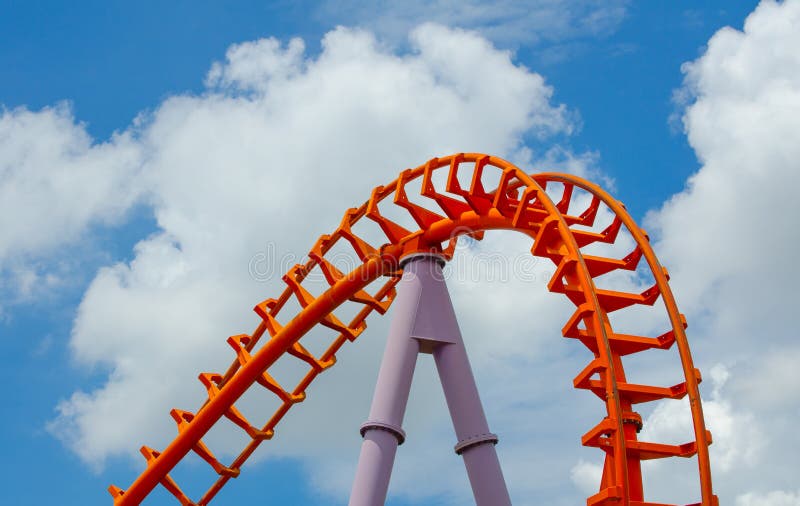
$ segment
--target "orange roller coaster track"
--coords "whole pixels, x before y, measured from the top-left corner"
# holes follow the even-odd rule
[[[573,175],[550,173],[530,175],[500,158],[476,153],[462,153],[431,160],[416,168],[404,170],[392,183],[375,188],[366,203],[346,211],[340,225],[331,234],[321,236],[310,250],[307,261],[290,269],[283,277],[285,288],[277,298],[264,300],[254,308],[262,320],[252,334],[227,338],[237,357],[225,374],[203,373],[198,376],[208,393],[208,400],[194,413],[174,409],[171,413],[178,426],[178,436],[162,451],[141,447],[148,466],[128,488],[108,487],[116,506],[140,504],[159,483],[184,505],[207,505],[230,479],[238,476],[243,465],[261,443],[272,438],[277,424],[294,405],[305,400],[305,391],[321,372],[335,364],[338,349],[361,334],[372,311],[384,314],[395,298],[402,256],[431,250],[451,258],[458,235],[481,239],[485,230],[502,229],[520,231],[533,239],[532,255],[550,260],[556,268],[548,284],[549,291],[565,295],[576,308],[562,330],[564,337],[578,339],[595,356],[574,380],[574,387],[591,391],[604,402],[607,415],[581,437],[582,445],[602,449],[605,459],[599,492],[587,499],[587,505],[618,504],[639,506],[656,504],[645,501],[640,461],[679,457],[696,459],[702,506],[719,503],[713,492],[708,449],[712,438],[705,426],[698,386],[701,376],[693,363],[685,332],[686,320],[679,311],[669,286],[667,270],[657,260],[646,233],[634,222],[623,205],[595,184]],[[688,397],[693,423],[694,441],[678,445],[637,440],[643,418],[633,410],[635,404]],[[622,357],[654,349],[667,349],[676,345],[685,382],[667,387],[628,383]],[[611,313],[634,305],[653,305],[660,297],[671,327],[658,337],[623,334],[612,329]],[[168,473],[192,450],[212,466],[218,478],[200,499],[190,500]],[[223,416],[241,428],[251,440],[229,465],[220,463],[201,439]],[[234,406],[237,400],[255,383],[277,395],[281,405],[262,426],[254,425]],[[597,288],[596,278],[614,271],[637,271],[642,257],[656,284],[639,294]],[[307,373],[291,390],[278,383],[268,371],[279,358],[290,355],[308,365]],[[585,247],[600,243],[614,245],[623,226],[635,244],[633,251],[620,258],[584,254]],[[333,330],[336,337],[324,353],[316,357],[303,344],[303,337],[318,324]],[[350,273],[342,273],[326,256],[336,244],[349,248],[360,263]],[[371,244],[353,230],[364,218],[376,222],[385,237],[384,244]],[[319,269],[330,287],[316,297],[303,283],[314,269]],[[361,308],[348,324],[341,321],[333,312],[342,304],[354,304]],[[388,216],[387,207],[393,204],[419,228],[410,230]],[[603,230],[592,230],[602,204],[613,214],[613,220]],[[302,309],[287,316],[286,303],[294,298]],[[562,188],[558,202],[548,195],[547,186]],[[382,276],[385,280],[377,290],[369,291]],[[410,196],[406,188],[422,188]]]

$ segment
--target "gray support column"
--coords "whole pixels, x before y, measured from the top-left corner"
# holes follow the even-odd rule
[[[498,437],[490,432],[464,346],[459,334],[459,343],[438,345],[433,352],[434,357],[458,441],[454,450],[463,458],[477,506],[510,506],[511,502],[494,445],[498,442]],[[456,325],[455,332],[459,331]]]
[[[424,284],[412,336],[420,340],[423,351],[431,350],[434,358],[458,441],[454,450],[463,458],[477,506],[510,506],[511,502],[494,446],[498,441],[498,437],[490,432],[447,287],[442,274],[440,262],[417,260],[417,272]]]
[[[421,352],[433,354],[458,440],[455,452],[463,457],[477,506],[510,506],[510,500],[494,446],[498,437],[490,433],[441,269],[444,260],[435,255],[421,254],[403,258],[404,275],[399,283],[393,318],[370,412],[369,421],[363,425],[361,431],[364,439],[349,506],[380,506],[384,504],[397,447],[405,438],[401,425],[407,402],[417,354]]]
[[[404,441],[405,435],[401,427],[406,407],[419,348],[419,341],[409,338],[422,286],[412,270],[405,270],[397,287],[398,293],[394,303],[394,314],[391,322],[385,350],[378,377],[368,420],[361,428],[361,433],[364,438],[350,498],[349,506],[382,506],[385,502],[397,447]]]

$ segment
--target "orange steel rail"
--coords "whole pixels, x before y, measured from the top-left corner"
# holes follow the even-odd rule
[[[533,239],[531,254],[551,260],[556,269],[548,284],[549,291],[565,295],[576,307],[562,331],[564,337],[580,340],[595,357],[574,379],[574,387],[591,391],[605,403],[606,416],[580,438],[584,446],[600,448],[606,456],[599,491],[587,499],[587,505],[658,506],[646,501],[640,463],[644,460],[679,457],[697,459],[701,505],[712,506],[719,504],[713,492],[708,450],[712,437],[705,427],[699,390],[700,374],[694,367],[685,332],[686,320],[679,312],[669,286],[667,271],[659,264],[645,232],[639,228],[620,202],[592,183],[572,175],[549,173],[530,175],[500,158],[476,153],[461,153],[431,160],[421,166],[401,172],[396,180],[374,189],[369,200],[357,208],[348,209],[336,231],[318,238],[305,263],[294,266],[282,277],[286,287],[276,299],[266,299],[254,308],[262,320],[253,333],[227,338],[237,357],[225,374],[203,373],[198,377],[208,391],[208,399],[196,414],[175,409],[171,413],[178,426],[178,436],[161,452],[141,447],[148,466],[128,488],[108,487],[116,506],[138,505],[160,483],[183,505],[207,505],[229,480],[238,476],[245,461],[263,441],[272,439],[276,425],[294,405],[304,400],[306,389],[320,373],[335,364],[337,351],[348,341],[354,341],[366,327],[366,319],[374,310],[383,315],[394,300],[399,258],[418,251],[438,251],[451,258],[457,237],[465,234],[480,240],[485,230],[502,229],[520,231]],[[679,446],[638,440],[643,418],[634,411],[635,404],[688,397],[695,439]],[[676,342],[684,378],[682,383],[669,387],[628,383],[623,366],[624,355],[671,348]],[[659,337],[617,334],[611,323],[613,312],[637,305],[652,306],[660,297],[671,326]],[[205,460],[219,476],[202,497],[193,502],[168,474],[192,450]],[[252,440],[228,466],[220,463],[201,439],[223,416],[241,428]],[[274,393],[282,403],[264,425],[256,427],[235,407],[236,400],[255,383]],[[595,282],[604,275],[619,270],[636,271],[642,257],[656,284],[640,294],[600,289]],[[279,358],[291,356],[308,364],[307,375],[288,391],[267,372]],[[623,257],[589,255],[582,250],[594,244],[614,244],[624,229],[635,242],[634,250]],[[319,324],[337,333],[327,350],[317,358],[302,345],[302,337]],[[337,245],[347,245],[359,265],[349,273],[341,272],[325,255]],[[353,229],[363,227],[366,218],[380,227],[383,241],[372,245]],[[317,297],[302,282],[317,268],[330,286]],[[392,204],[416,225],[412,231],[380,212]],[[361,308],[349,323],[343,323],[333,312],[343,304]],[[601,204],[613,214],[613,221],[602,230],[593,230]],[[559,201],[555,202],[546,190],[548,184],[562,187]],[[293,297],[302,309],[292,315],[282,310]],[[422,188],[418,195],[409,196],[406,188],[413,182]],[[462,187],[465,171],[469,171],[469,188]],[[381,278],[381,286],[372,293],[367,290]]]

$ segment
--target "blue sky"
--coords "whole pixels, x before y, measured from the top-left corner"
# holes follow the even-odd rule
[[[484,139],[479,128],[439,139],[413,140],[414,119],[404,119],[395,152],[386,163],[343,170],[338,177],[349,182],[342,199],[328,204],[337,211],[364,199],[374,184],[390,180],[404,168],[441,154],[438,149],[473,151],[469,139],[500,151],[497,154],[536,165],[551,162],[610,184],[637,220],[656,227],[658,244],[682,277],[675,281],[699,323],[695,353],[701,366],[717,367],[717,388],[705,392],[732,427],[751,425],[756,410],[773,414],[779,432],[785,418],[800,405],[797,395],[771,405],[742,379],[758,372],[783,370],[782,355],[795,356],[782,316],[770,320],[770,337],[755,343],[749,333],[722,342],[718,336],[734,328],[730,307],[748,308],[748,323],[770,315],[743,296],[730,302],[727,293],[781,293],[797,276],[779,251],[774,266],[763,267],[753,251],[707,266],[680,241],[699,243],[719,229],[711,227],[685,231],[680,228],[705,210],[699,203],[704,181],[718,177],[721,186],[739,199],[720,200],[719,220],[776,198],[785,218],[769,216],[764,244],[771,245],[798,206],[783,194],[768,193],[765,182],[776,176],[798,179],[793,148],[767,145],[769,152],[786,156],[758,158],[764,140],[784,136],[788,146],[800,130],[777,120],[771,131],[769,105],[757,92],[732,93],[738,73],[725,82],[714,81],[729,70],[725,61],[754,64],[751,74],[763,80],[742,78],[741,90],[773,90],[782,81],[788,88],[780,102],[790,118],[800,90],[799,69],[778,49],[792,46],[797,24],[784,41],[773,20],[796,21],[797,1],[763,7],[754,35],[736,36],[729,28],[713,51],[707,50],[710,38],[727,25],[740,32],[757,2],[577,2],[568,9],[561,2],[528,2],[521,17],[510,2],[489,2],[495,17],[491,20],[466,11],[449,14],[447,2],[393,4],[382,10],[357,2],[139,2],[135,6],[95,1],[78,3],[0,1],[0,196],[35,195],[1,203],[5,227],[23,232],[0,235],[0,371],[7,387],[0,445],[4,448],[0,503],[109,504],[110,482],[124,487],[136,476],[137,463],[126,456],[145,443],[133,436],[127,449],[119,437],[103,433],[102,442],[81,453],[82,442],[140,410],[134,399],[123,403],[130,412],[85,408],[74,397],[75,391],[93,395],[115,382],[147,374],[141,367],[133,373],[120,366],[136,354],[137,331],[169,337],[172,327],[160,324],[157,308],[142,305],[140,318],[153,322],[128,334],[114,304],[137,301],[167,285],[178,264],[189,273],[224,264],[240,265],[252,248],[226,257],[225,247],[205,247],[205,257],[195,253],[202,227],[186,228],[186,219],[203,220],[204,201],[219,196],[201,193],[217,180],[210,175],[200,186],[180,185],[188,173],[168,173],[159,169],[180,158],[182,138],[171,133],[206,120],[213,138],[249,119],[252,112],[287,116],[311,114],[292,107],[293,87],[302,78],[319,75],[341,85],[334,74],[323,74],[371,45],[352,33],[371,33],[376,41],[370,57],[382,64],[398,59],[413,66],[426,58],[425,48],[459,36],[459,27],[486,44],[473,52],[497,59],[496,86],[517,78],[524,90],[498,98],[497,117],[486,117]],[[245,503],[250,500],[282,505],[345,503],[342,487],[319,485],[326,480],[322,472],[337,465],[337,455],[282,448],[278,457],[246,466],[242,476],[226,488],[217,504]],[[788,477],[797,461],[785,463],[772,479],[746,489],[739,478],[748,466],[721,466],[721,496],[725,505],[800,505],[800,492]],[[319,224],[284,206],[268,207],[262,229],[249,225],[241,235],[264,233],[246,247],[265,244],[278,237],[288,237],[279,252],[300,251],[336,220]],[[291,38],[303,39],[305,51],[272,75],[230,56],[245,42],[274,37],[280,49],[258,46],[244,56],[289,54]],[[243,314],[272,286],[254,283],[218,311],[201,306],[220,318],[203,330],[234,333],[251,324],[227,307],[240,307]],[[304,150],[341,148],[343,164],[364,147],[351,138],[323,147],[313,142],[337,133],[323,128],[327,118],[348,119],[347,107],[357,108],[358,102],[318,103],[322,132],[310,133]],[[315,186],[301,187],[292,176],[313,173],[315,156],[272,179],[264,202],[314,196]],[[732,98],[764,107],[764,132],[714,114],[730,105]],[[431,487],[415,494],[396,493],[389,504],[448,504],[460,497]],[[549,90],[544,103],[529,106],[528,115],[549,122],[540,132],[524,119],[513,119],[514,99]],[[94,166],[85,210],[80,191],[61,185],[63,173]],[[573,472],[560,488],[541,487],[541,500],[582,497]],[[766,438],[758,448],[719,456],[759,465],[777,442]],[[252,218],[245,207],[213,215],[220,230]],[[187,290],[210,297],[216,282],[228,278],[227,266]],[[242,162],[223,145],[209,156],[223,160],[207,174],[228,170]],[[717,168],[747,160],[743,174],[761,174],[745,186],[727,185],[726,174],[733,178],[739,169]],[[750,251],[730,230],[709,242]],[[491,77],[468,104],[492,103]],[[67,137],[62,151],[51,156],[47,151],[61,131]],[[703,170],[698,190],[687,190],[687,177]],[[163,491],[156,491],[148,504],[172,504]],[[448,26],[407,34],[428,21]],[[664,203],[679,193],[687,212]],[[106,346],[98,328],[121,336]],[[126,292],[156,276],[142,295]],[[201,484],[189,467],[183,483]],[[220,70],[216,81],[206,78],[216,61]],[[502,62],[503,51],[511,51],[511,67]],[[716,353],[723,342],[734,342],[725,353]],[[753,362],[744,359],[754,352],[766,358]],[[160,318],[181,318],[181,308]],[[106,294],[109,278],[120,285]],[[731,303],[722,309],[708,298]],[[536,16],[553,22],[535,26]],[[785,240],[796,240],[796,232],[787,232]],[[170,302],[184,292],[168,292]]]
[[[33,4],[21,6],[12,1],[2,21],[2,60],[8,70],[0,88],[5,107],[25,105],[35,110],[64,100],[72,102],[75,113],[95,138],[104,139],[113,131],[125,129],[136,115],[153,107],[170,94],[202,91],[202,80],[211,62],[222,58],[229,44],[265,37],[303,37],[311,54],[319,50],[320,36],[337,25],[363,24],[363,20],[329,19],[311,2],[237,2],[223,6],[215,2],[180,2],[109,6],[106,2],[83,2],[78,5]],[[578,150],[599,151],[610,174],[627,174],[617,178],[620,189],[648,187],[641,182],[663,177],[664,190],[628,203],[641,213],[662,203],[664,196],[680,191],[687,176],[698,167],[684,137],[668,130],[665,119],[675,110],[670,93],[681,85],[680,64],[696,58],[711,35],[722,26],[740,27],[757,2],[711,2],[695,10],[680,4],[660,2],[650,5],[629,5],[619,27],[599,38],[540,44],[504,40],[501,46],[516,51],[516,61],[542,73],[555,90],[556,98],[578,111],[583,121],[581,131],[571,140]],[[631,163],[630,139],[636,135],[638,156],[648,156],[645,163]]]

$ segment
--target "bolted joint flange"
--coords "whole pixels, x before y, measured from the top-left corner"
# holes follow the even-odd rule
[[[497,434],[488,433],[469,437],[460,441],[455,445],[454,450],[457,455],[460,455],[470,448],[484,444],[490,443],[496,445],[499,441]]]
[[[366,433],[371,430],[382,430],[390,433],[395,436],[398,442],[398,445],[402,445],[406,439],[406,435],[402,428],[396,425],[378,421],[366,421],[360,428],[360,433],[362,437],[365,437]]]

